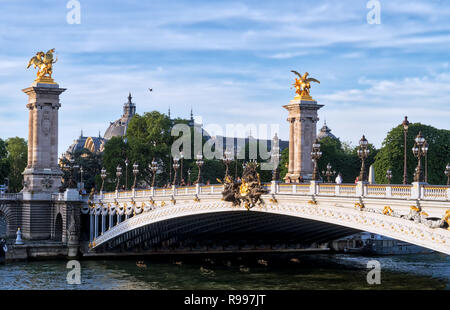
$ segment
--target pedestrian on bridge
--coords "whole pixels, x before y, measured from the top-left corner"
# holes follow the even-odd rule
[[[342,174],[339,172],[335,180],[336,184],[341,184],[343,180],[342,179]]]

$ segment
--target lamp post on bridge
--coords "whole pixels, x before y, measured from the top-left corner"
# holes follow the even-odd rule
[[[78,164],[74,164],[76,165],[73,165],[73,171],[75,186],[78,189],[76,190],[80,190],[78,188],[78,180],[77,175],[78,177],[77,169],[81,168],[80,167]]]
[[[388,184],[391,184],[391,180],[393,176],[392,173],[392,172],[389,168],[386,173],[386,177],[388,181]]]
[[[177,174],[178,168],[180,167],[179,163],[178,165],[179,159],[175,157],[173,160],[174,175],[173,184],[171,185],[176,186]]]
[[[405,118],[403,122],[402,122],[404,137],[404,169],[403,180],[403,184],[407,184],[407,150],[406,146],[407,142],[407,133],[409,125],[409,122],[406,115]]]
[[[450,185],[450,164],[447,164],[444,173],[447,177],[447,185]]]
[[[126,172],[125,179],[126,177],[125,184],[125,190],[128,190],[128,167],[129,161],[127,158],[125,161],[126,168]]]
[[[335,170],[331,171],[332,167],[330,163],[328,163],[326,167],[327,170],[326,171],[322,171],[322,174],[326,176],[327,178],[327,182],[330,183],[331,183],[331,177],[335,175],[336,173],[336,171]]]
[[[117,184],[116,185],[116,191],[119,191],[120,179],[120,178],[122,174],[122,169],[119,164],[116,169]]]
[[[317,138],[314,143],[313,143],[311,155],[314,166],[312,176],[312,180],[314,181],[318,181],[319,179],[319,175],[317,162],[320,158],[322,154],[322,153],[320,150],[320,144]]]
[[[423,149],[424,147],[424,156],[425,168],[425,172],[424,179],[425,183],[428,183],[428,169],[427,156],[428,148],[428,144],[425,140],[424,144]]]
[[[69,161],[69,175],[68,188],[76,188],[76,177],[75,173],[76,165],[74,165],[75,160],[72,158],[71,158],[67,161]]]
[[[367,181],[367,175],[365,169],[365,160],[366,160],[368,156],[370,151],[367,147],[368,147],[368,142],[364,135],[363,135],[360,141],[359,142],[359,147],[357,151],[358,155],[361,160],[361,169],[359,179],[363,182]]]
[[[278,146],[274,146],[272,149],[272,155],[271,153],[272,158],[273,168],[272,177],[272,181],[279,181],[280,176],[279,175],[279,165],[280,157],[279,148]]]
[[[80,190],[83,190],[84,189],[83,178],[83,174],[84,170],[82,166],[80,166]]]
[[[198,167],[198,176],[196,182],[196,184],[200,184],[201,182],[201,167],[202,167],[204,163],[202,154],[198,153],[200,154],[197,154],[197,158],[196,163]]]
[[[154,188],[154,186],[156,174],[158,168],[157,163],[153,157],[152,163],[151,161],[151,164],[149,164],[149,167],[152,172],[152,188]]]
[[[416,172],[414,177],[414,181],[417,182],[422,182],[423,180],[423,175],[421,163],[421,159],[425,154],[428,150],[428,147],[425,147],[426,141],[421,132],[421,130],[418,135],[417,135],[415,139],[415,143],[412,149],[413,153],[416,158],[418,158],[418,164],[416,168]]]
[[[107,176],[106,171],[106,170],[107,169],[103,168],[101,170],[101,175],[100,175],[102,179],[102,186],[101,184],[100,194],[102,194],[104,186],[104,183]]]
[[[133,164],[133,169],[132,171],[134,176],[134,180],[132,188],[134,190],[136,186],[136,183],[137,175],[139,172],[138,168],[139,168],[138,164],[136,163]]]
[[[181,151],[180,154],[180,185],[184,180],[183,166],[184,156],[183,151]]]
[[[187,172],[188,174],[188,186],[192,185],[191,184],[191,169],[189,168]]]
[[[225,179],[229,174],[229,164],[231,163],[232,159],[231,154],[232,154],[231,152],[226,150],[224,153],[223,160],[224,163],[226,167],[225,175]]]

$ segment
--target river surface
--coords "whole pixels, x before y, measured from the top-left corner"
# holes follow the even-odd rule
[[[433,254],[390,256],[376,257],[354,256],[346,254],[309,254],[285,256],[233,256],[205,257],[193,259],[187,257],[145,258],[138,260],[144,263],[138,266],[136,259],[118,260],[81,260],[81,284],[67,284],[67,261],[38,261],[0,265],[0,289],[141,289],[221,289],[225,290],[240,289],[265,289],[269,290],[286,289],[440,289],[450,289],[450,256],[434,253]],[[368,271],[367,264],[369,260],[377,260],[381,266],[381,284],[369,285],[366,280]]]

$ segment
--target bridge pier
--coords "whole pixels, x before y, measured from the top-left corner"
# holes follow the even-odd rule
[[[106,220],[105,222],[106,216],[102,214],[102,219],[101,232],[102,236],[103,234],[106,230]]]
[[[94,215],[92,214],[88,215],[90,216],[90,235],[89,240],[90,242],[93,241],[94,237],[94,218],[93,220]]]
[[[98,230],[99,232],[98,227],[99,229],[98,224],[98,215],[94,215],[95,222],[95,226],[94,224],[95,228],[94,238],[95,240],[98,236]]]

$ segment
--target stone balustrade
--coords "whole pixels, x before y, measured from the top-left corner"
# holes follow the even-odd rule
[[[313,181],[309,183],[281,183],[275,182],[262,184],[271,194],[292,195],[309,195],[339,197],[371,197],[375,198],[412,199],[446,201],[450,201],[450,186],[438,185],[430,185],[423,183],[414,183],[410,185],[382,184],[370,184],[359,182],[356,184],[345,184],[323,183]],[[172,186],[172,188],[154,188],[143,190],[135,190],[115,192],[110,192],[95,196],[94,200],[109,200],[127,198],[171,196],[186,196],[216,194],[221,194],[223,190],[223,185],[219,184],[213,185],[200,185],[181,187]]]

